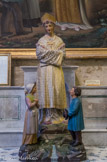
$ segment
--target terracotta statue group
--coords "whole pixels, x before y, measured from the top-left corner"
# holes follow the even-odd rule
[[[32,144],[36,144],[38,141],[38,135],[39,125],[46,125],[59,124],[64,123],[67,119],[68,121],[68,129],[72,136],[72,140],[70,144],[75,147],[82,144],[82,139],[81,132],[84,128],[84,124],[82,106],[79,96],[81,96],[81,89],[78,87],[73,87],[69,92],[72,98],[70,105],[71,106],[67,109],[66,93],[64,77],[63,71],[61,66],[65,55],[65,45],[63,41],[60,37],[56,36],[54,32],[55,24],[56,20],[53,16],[47,13],[42,17],[42,23],[46,33],[42,38],[40,38],[36,45],[36,50],[37,58],[40,62],[38,66],[37,75],[37,79],[35,84],[30,84],[26,86],[26,102],[27,108],[25,118],[23,137],[23,141],[22,144],[25,145]]]

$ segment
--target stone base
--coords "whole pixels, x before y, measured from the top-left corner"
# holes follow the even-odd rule
[[[62,145],[58,144],[58,139],[53,139],[55,140],[51,140],[47,142],[48,141],[39,141],[40,143],[35,145],[31,145],[25,146],[24,145],[20,147],[19,155],[19,159],[20,161],[33,160],[44,162],[45,161],[51,161],[52,157],[53,147],[55,141],[56,145],[55,143],[56,151],[56,155],[54,156],[57,156],[57,160],[62,162],[67,161],[81,161],[86,160],[86,151],[83,144],[75,147],[72,147],[69,143],[65,142],[64,141]],[[61,142],[60,139],[59,142]],[[53,160],[55,160],[54,157]]]
[[[38,143],[34,145],[24,145],[20,147],[19,154],[20,161],[29,160],[45,161],[49,161],[53,160],[53,161],[55,160],[63,162],[64,161],[81,161],[86,160],[86,152],[83,144],[79,145],[75,147],[71,146],[70,144],[72,140],[72,139],[71,135],[67,132],[66,127],[66,126],[62,124],[61,126],[61,124],[56,126],[54,125],[48,126],[48,127],[38,140]],[[51,132],[54,130],[55,133]],[[53,126],[53,130],[52,128]],[[57,131],[58,129],[58,133]]]

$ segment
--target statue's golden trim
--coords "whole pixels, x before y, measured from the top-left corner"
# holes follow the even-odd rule
[[[66,58],[69,59],[81,59],[96,58],[107,58],[107,48],[66,48]],[[0,54],[10,53],[13,60],[14,59],[36,59],[36,49],[34,48],[29,48],[31,49],[25,48],[21,48],[19,49],[0,49]]]

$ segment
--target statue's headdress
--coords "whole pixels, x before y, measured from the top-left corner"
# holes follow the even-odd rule
[[[51,22],[55,24],[56,22],[56,20],[54,16],[47,13],[45,13],[42,17],[41,19],[42,23],[49,22]]]
[[[31,84],[27,84],[25,88],[26,93],[31,93],[31,92],[33,88],[36,84],[37,83],[33,83]]]

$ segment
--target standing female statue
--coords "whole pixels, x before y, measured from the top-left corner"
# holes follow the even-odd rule
[[[55,19],[53,16],[46,13],[41,19],[46,32],[46,34],[41,38],[40,39],[36,45],[36,51],[37,57],[40,62],[37,72],[37,88],[39,103],[40,109],[43,109],[43,113],[44,123],[49,124],[54,123],[52,124],[56,124],[62,122],[62,114],[63,110],[67,107],[66,98],[65,85],[64,80],[64,76],[63,71],[61,66],[65,52],[65,45],[61,38],[55,35],[54,30],[56,20]]]

